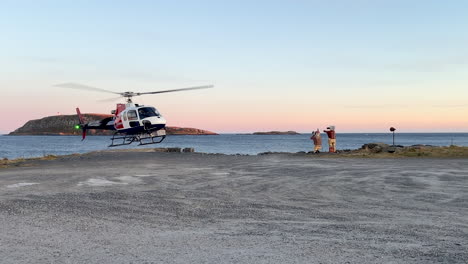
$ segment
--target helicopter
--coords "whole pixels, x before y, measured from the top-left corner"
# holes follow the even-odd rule
[[[87,122],[86,121],[79,108],[76,108],[79,123],[75,125],[75,129],[82,129],[82,140],[86,139],[86,131],[90,129],[107,130],[115,131],[111,139],[111,143],[108,147],[113,147],[132,144],[134,142],[139,142],[139,145],[144,145],[161,143],[166,138],[166,120],[155,107],[133,103],[132,98],[138,96],[152,94],[156,94],[183,91],[212,88],[215,86],[211,85],[197,86],[177,89],[165,90],[150,92],[116,92],[76,83],[65,83],[55,85],[59,87],[95,91],[117,94],[122,97],[126,98],[126,103],[117,103],[116,109],[111,111],[112,116],[97,121]]]

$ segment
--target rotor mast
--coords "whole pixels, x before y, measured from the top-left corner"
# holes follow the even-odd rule
[[[126,98],[127,103],[133,103],[132,98],[132,97],[140,95],[140,93],[128,92],[125,92],[121,93],[121,96],[125,98]]]

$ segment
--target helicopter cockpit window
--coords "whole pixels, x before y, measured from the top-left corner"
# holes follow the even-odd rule
[[[123,116],[123,120],[126,121],[127,121],[127,113],[125,112],[121,115]]]
[[[138,120],[138,118],[135,110],[130,110],[127,112],[128,120]]]
[[[138,113],[140,117],[140,119],[143,119],[149,117],[155,116],[159,116],[159,114],[157,110],[155,108],[151,107],[143,107],[138,109]]]

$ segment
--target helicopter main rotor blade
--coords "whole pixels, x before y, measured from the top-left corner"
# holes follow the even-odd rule
[[[84,90],[96,91],[109,93],[116,94],[121,94],[121,93],[110,91],[103,89],[85,85],[76,83],[65,83],[61,84],[58,84],[54,86],[65,88],[77,89]]]
[[[113,102],[121,99],[123,97],[121,96],[118,97],[110,98],[107,99],[97,100],[97,102]]]
[[[177,89],[165,90],[161,91],[149,92],[138,93],[135,95],[153,94],[165,93],[172,92],[182,91],[191,90],[204,89],[211,88],[215,87],[212,85],[207,85],[203,86],[200,86],[184,88]]]

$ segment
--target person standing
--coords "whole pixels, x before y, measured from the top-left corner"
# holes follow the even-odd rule
[[[336,152],[336,139],[335,126],[330,126],[326,128],[328,129],[323,131],[327,134],[328,138],[329,152],[332,153]]]
[[[314,146],[314,153],[319,153],[322,147],[322,141],[319,129],[317,127],[317,130],[312,132],[311,140],[313,140]]]

